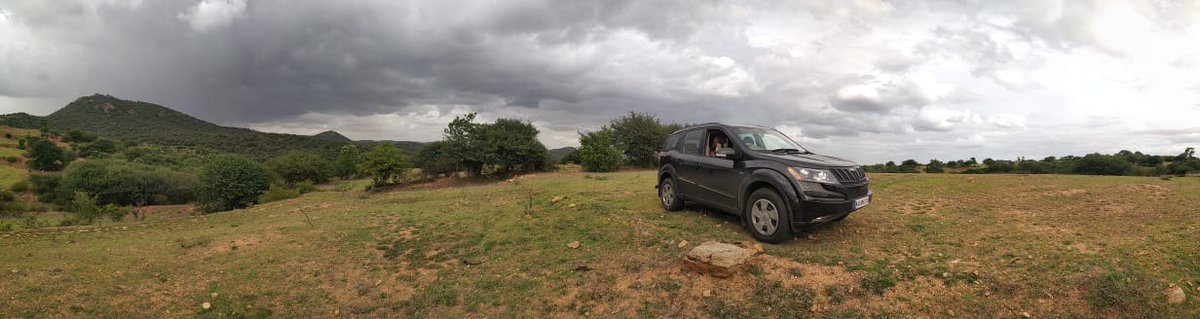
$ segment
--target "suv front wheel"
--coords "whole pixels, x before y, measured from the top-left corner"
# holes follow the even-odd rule
[[[791,228],[790,213],[781,196],[771,188],[760,188],[752,193],[747,201],[747,205],[744,209],[743,214],[746,226],[754,238],[760,241],[773,244],[778,244],[790,240],[793,236]]]
[[[658,189],[662,206],[669,211],[678,211],[684,207],[683,200],[679,198],[678,191],[672,177],[662,178]]]

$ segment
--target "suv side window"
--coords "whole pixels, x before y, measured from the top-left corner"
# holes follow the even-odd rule
[[[704,134],[704,130],[700,129],[697,129],[686,132],[681,143],[682,147],[681,152],[690,155],[701,155],[704,147],[703,138]]]

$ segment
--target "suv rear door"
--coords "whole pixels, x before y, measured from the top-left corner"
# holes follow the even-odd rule
[[[698,160],[702,157],[704,133],[704,129],[694,129],[684,133],[682,140],[678,145],[678,148],[674,155],[674,159],[677,183],[680,192],[690,198],[695,198],[697,195],[701,195],[701,188],[697,185],[698,178],[699,164]]]

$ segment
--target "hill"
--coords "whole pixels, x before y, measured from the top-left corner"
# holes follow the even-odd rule
[[[0,124],[23,128],[47,128],[58,131],[80,130],[108,138],[139,143],[213,150],[220,152],[243,154],[254,158],[263,159],[293,150],[312,151],[329,158],[335,157],[340,147],[349,143],[373,145],[374,141],[353,141],[337,132],[329,131],[310,136],[290,134],[259,132],[251,129],[221,126],[157,104],[119,99],[108,95],[97,94],[79,98],[57,111],[42,118],[23,113],[0,115]],[[405,146],[403,150],[414,152],[425,143],[386,141]]]
[[[572,152],[576,151],[576,147],[562,147],[564,148],[559,148],[548,150],[548,154],[556,161],[561,161],[561,159]]]
[[[13,231],[0,238],[0,269],[7,279],[0,293],[0,308],[11,317],[170,317],[174,318],[311,317],[320,314],[336,317],[706,318],[855,318],[870,317],[1197,318],[1200,304],[1189,297],[1184,304],[1168,305],[1163,291],[1170,283],[1195,293],[1200,234],[1192,228],[1200,179],[1182,178],[1169,181],[1132,177],[981,175],[873,175],[874,203],[842,221],[809,231],[787,244],[766,246],[743,271],[723,280],[682,270],[680,256],[700,242],[750,240],[736,218],[693,205],[681,212],[664,212],[655,197],[653,170],[604,174],[556,173],[528,175],[518,182],[436,189],[436,184],[383,193],[364,193],[361,180],[291,199],[213,215],[152,214],[143,222],[126,221],[94,227]]]
[[[354,141],[345,136],[335,131],[329,130],[313,135],[313,138],[337,142],[350,143]]]

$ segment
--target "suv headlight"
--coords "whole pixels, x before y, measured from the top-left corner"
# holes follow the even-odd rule
[[[789,167],[788,172],[795,180],[802,182],[811,182],[836,185],[839,183],[831,172],[827,170],[809,168]]]

